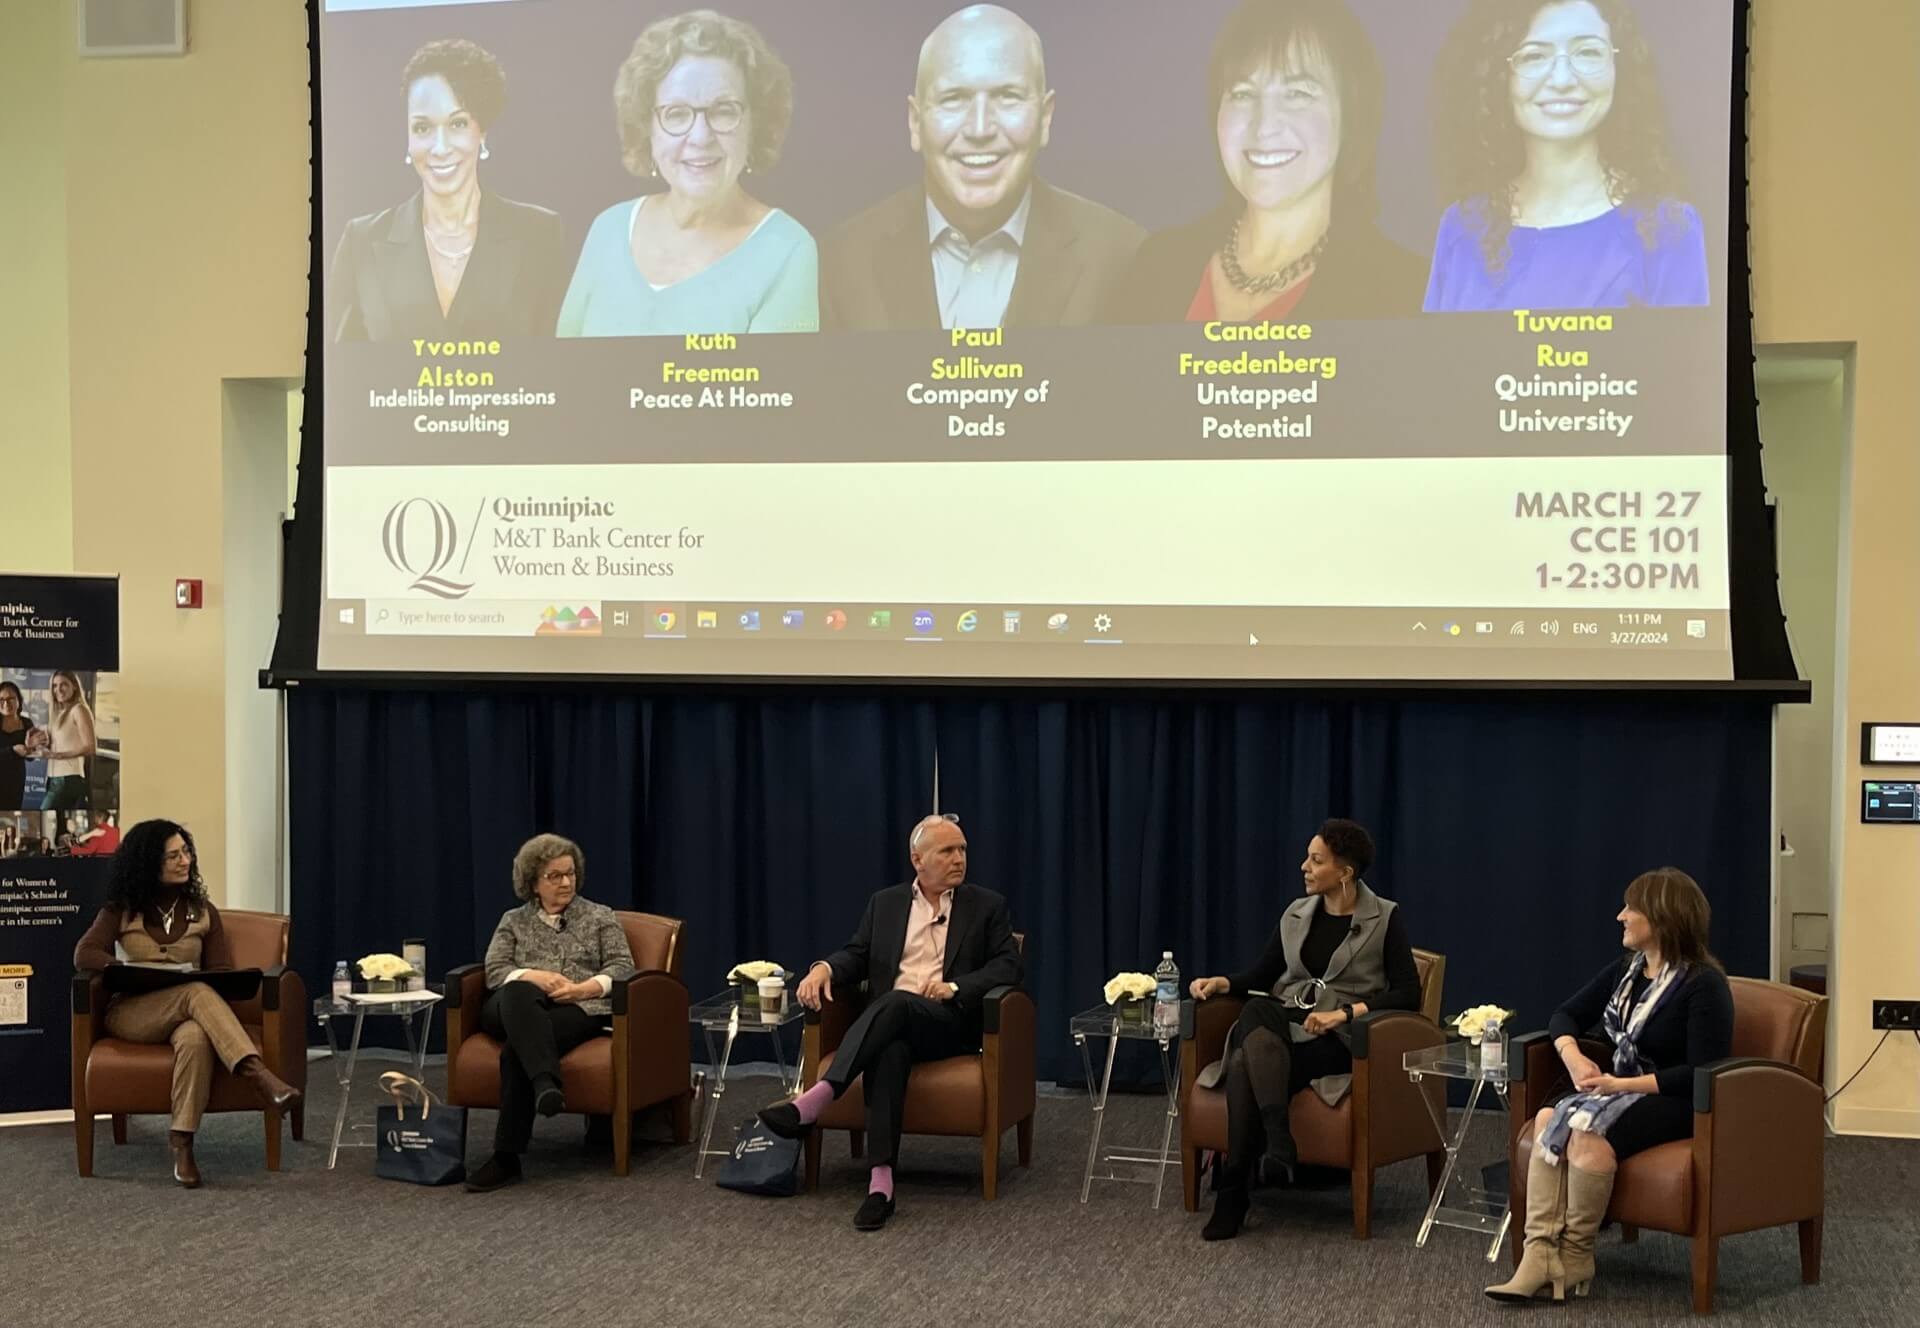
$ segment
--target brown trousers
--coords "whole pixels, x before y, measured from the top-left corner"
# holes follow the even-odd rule
[[[171,1129],[184,1132],[196,1131],[210,1096],[215,1056],[231,1071],[246,1057],[260,1054],[227,1003],[204,983],[190,982],[163,990],[114,1000],[105,1016],[108,1034],[127,1041],[150,1044],[170,1042],[174,1050],[171,1091]]]

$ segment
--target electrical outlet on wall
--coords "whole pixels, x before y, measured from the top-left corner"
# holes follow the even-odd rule
[[[1920,1030],[1920,1000],[1875,999],[1873,1003],[1872,1026],[1875,1030]]]

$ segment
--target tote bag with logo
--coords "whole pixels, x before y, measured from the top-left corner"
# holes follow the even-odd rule
[[[381,1178],[431,1186],[445,1185],[465,1181],[467,1108],[440,1104],[418,1079],[396,1071],[381,1075],[380,1086],[394,1098],[394,1104],[377,1108],[376,1174]],[[408,1102],[418,1105],[410,1114]]]

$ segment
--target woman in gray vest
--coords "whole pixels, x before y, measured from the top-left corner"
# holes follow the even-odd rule
[[[562,1055],[610,1028],[612,985],[635,972],[627,937],[613,909],[580,897],[585,858],[577,843],[557,835],[540,833],[515,853],[512,888],[523,904],[503,914],[485,954],[485,978],[490,993],[480,1015],[482,1029],[504,1044],[500,1057],[500,1104],[493,1157],[470,1175],[466,1188],[484,1192],[521,1179],[520,1157],[530,1142],[533,1114],[550,1116],[565,1110],[559,1066]]]
[[[1195,979],[1189,990],[1197,1001],[1234,991],[1252,995],[1229,1037],[1225,1056],[1202,1070],[1197,1083],[1208,1088],[1224,1082],[1228,1111],[1228,1152],[1215,1167],[1216,1205],[1201,1235],[1208,1241],[1235,1237],[1248,1211],[1250,1183],[1291,1184],[1299,1157],[1289,1124],[1289,1103],[1295,1094],[1310,1087],[1330,1106],[1337,1105],[1350,1088],[1352,1063],[1348,1025],[1371,1009],[1419,1009],[1419,977],[1405,926],[1396,904],[1375,894],[1360,877],[1373,860],[1373,843],[1364,828],[1350,820],[1328,819],[1311,840],[1301,869],[1306,897],[1289,905],[1255,966],[1240,973]]]

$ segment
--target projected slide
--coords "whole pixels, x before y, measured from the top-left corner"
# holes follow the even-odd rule
[[[730,0],[717,9],[539,0],[325,0],[321,22],[325,522],[320,667],[330,670],[659,676],[1176,680],[1708,680],[1729,678],[1726,399],[1732,0],[1561,0],[1532,7],[1485,0],[1030,0],[1006,7],[895,0]]]

